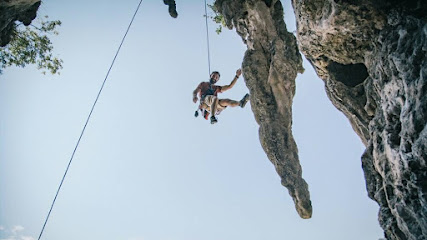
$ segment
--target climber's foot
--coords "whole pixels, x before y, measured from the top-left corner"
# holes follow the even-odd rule
[[[211,119],[211,124],[214,124],[218,122],[218,119],[217,121],[216,117],[213,116],[209,119]]]
[[[169,6],[169,9],[168,10],[171,17],[176,18],[177,18],[178,14],[176,10],[176,5],[175,0],[163,0],[164,4]]]
[[[178,14],[176,10],[176,6],[169,6],[169,13],[171,17],[176,18],[177,18]]]
[[[249,96],[251,95],[247,94],[240,100],[239,106],[242,108],[244,108],[246,104],[249,100]]]

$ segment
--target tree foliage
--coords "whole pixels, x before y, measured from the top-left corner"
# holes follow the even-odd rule
[[[48,16],[45,16],[42,20],[36,23],[28,26],[24,26],[21,24],[16,24],[12,32],[11,41],[7,46],[0,48],[0,73],[5,68],[13,65],[20,67],[24,67],[28,64],[36,64],[37,68],[42,70],[42,74],[46,74],[46,70],[53,74],[60,74],[59,70],[62,69],[62,65],[63,61],[52,54],[53,46],[51,41],[48,35],[58,35],[57,27],[61,25],[61,21],[58,20],[54,21],[48,21]]]
[[[217,34],[219,34],[222,32],[222,28],[227,26],[226,25],[225,20],[223,15],[218,11],[214,5],[207,4],[210,9],[212,10],[213,14],[214,15],[208,15],[208,17],[212,19],[214,22],[218,24],[218,25],[215,31],[216,31]]]

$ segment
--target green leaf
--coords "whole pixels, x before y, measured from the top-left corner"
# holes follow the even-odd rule
[[[42,74],[47,72],[43,70],[49,70],[53,74],[59,74],[59,70],[63,68],[62,65],[63,61],[60,59],[52,57],[53,45],[48,35],[58,35],[57,27],[62,24],[60,20],[52,21],[45,21],[41,20],[37,23],[25,27],[20,24],[15,24],[12,33],[10,43],[5,47],[0,47],[0,74],[2,73],[1,69],[14,65],[20,67],[24,67],[28,64],[36,64],[38,69],[43,69]],[[44,19],[48,19],[47,15]]]

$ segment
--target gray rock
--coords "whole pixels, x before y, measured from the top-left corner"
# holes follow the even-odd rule
[[[36,17],[37,10],[41,3],[41,0],[0,0],[0,47],[6,46],[10,41],[11,34],[14,29],[15,21],[20,21],[26,26],[30,24],[32,20]]]
[[[427,206],[426,202],[427,182],[426,176],[427,132],[426,128],[427,112],[427,85],[426,80],[427,72],[426,53],[427,49],[426,2],[422,1],[314,1],[294,1],[293,4],[297,19],[297,36],[300,49],[312,64],[319,76],[325,83],[327,93],[333,104],[347,116],[356,132],[367,147],[362,157],[362,165],[365,175],[369,197],[380,204],[379,220],[387,239],[427,239]]]
[[[426,122],[427,118],[427,65],[426,61],[427,43],[427,1],[406,1],[364,0],[358,1],[324,0],[292,1],[297,21],[297,40],[299,49],[311,63],[319,77],[324,81],[327,94],[333,104],[346,116],[366,147],[362,162],[369,197],[380,205],[379,220],[387,239],[427,239],[427,206],[426,202],[427,182],[426,174],[427,140]],[[229,29],[234,27],[248,48],[243,61],[243,73],[251,95],[251,103],[255,118],[260,126],[259,133],[262,146],[282,179],[282,184],[287,187],[301,217],[306,218],[312,216],[307,183],[302,179],[296,146],[291,133],[292,115],[292,99],[294,95],[296,74],[303,71],[295,39],[286,29],[283,19],[283,12],[280,1],[233,0],[217,0],[215,5],[224,16]]]
[[[242,68],[246,84],[249,89],[251,97],[251,106],[256,120],[259,125],[259,137],[263,148],[281,178],[282,185],[287,188],[294,201],[297,212],[303,218],[310,218],[312,214],[312,208],[307,184],[302,177],[302,171],[299,161],[297,147],[293,137],[291,128],[292,122],[292,103],[295,92],[295,79],[298,72],[303,73],[302,60],[297,48],[295,36],[287,31],[283,18],[283,9],[280,1],[265,1],[249,0],[245,1],[239,0],[232,1],[216,0],[215,7],[224,15],[226,23],[229,28],[234,27],[248,48],[243,59]]]

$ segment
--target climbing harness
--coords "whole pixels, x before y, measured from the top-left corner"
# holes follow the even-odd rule
[[[208,120],[208,117],[211,112],[210,107],[207,110],[206,107],[205,98],[209,96],[213,96],[217,97],[217,95],[218,87],[214,88],[214,84],[210,82],[204,82],[200,84],[199,84],[198,88],[200,88],[200,100],[198,108],[195,112],[194,116],[198,118],[199,112],[197,111],[200,111],[205,119]],[[225,106],[221,106],[218,102],[218,107],[215,113],[215,115],[219,115],[220,114],[222,110],[226,108]]]
[[[97,96],[93,104],[90,112],[87,118],[84,126],[81,132],[80,136],[78,140],[71,156],[68,164],[57,191],[52,203],[49,211],[46,218],[43,226],[39,235],[38,240],[40,240],[50,216],[51,213],[57,198],[60,190],[63,184],[75,154],[84,133],[92,114],[98,100],[106,82],[108,78],[110,72],[120,51],[120,50],[125,39],[133,22],[142,2],[142,0],[140,0],[140,1],[129,24],[125,33],[118,48],[110,66],[108,70],[105,78],[101,86]]]

